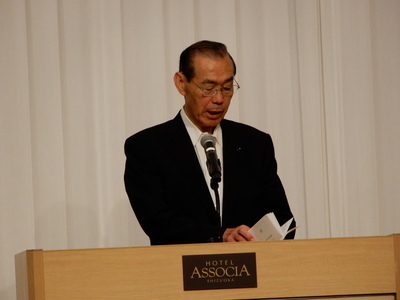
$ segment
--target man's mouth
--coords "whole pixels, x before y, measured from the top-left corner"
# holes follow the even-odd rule
[[[212,116],[219,116],[224,112],[222,111],[208,111],[206,112]]]

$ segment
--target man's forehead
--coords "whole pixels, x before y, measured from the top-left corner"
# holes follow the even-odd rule
[[[194,69],[195,77],[199,78],[203,83],[220,83],[224,83],[233,80],[234,74],[234,69],[232,61],[229,57],[212,57],[202,56],[198,55],[194,61]]]

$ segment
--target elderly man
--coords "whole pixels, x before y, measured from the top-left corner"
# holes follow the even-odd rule
[[[162,124],[141,131],[128,138],[125,144],[126,163],[125,176],[125,186],[133,209],[141,226],[150,239],[152,245],[163,244],[196,243],[215,241],[251,241],[255,239],[248,231],[262,216],[269,212],[273,212],[281,224],[293,217],[281,182],[277,174],[277,166],[271,136],[247,125],[224,119],[234,93],[240,86],[235,80],[236,66],[225,45],[217,42],[201,41],[190,46],[181,53],[179,71],[174,76],[174,82],[178,91],[184,98],[184,105],[175,118]],[[206,135],[211,135],[214,142],[213,146],[220,166],[217,188],[209,186],[210,172],[206,163],[208,158],[200,141]],[[295,232],[291,232],[286,238],[293,238]],[[293,221],[291,227],[296,226]]]

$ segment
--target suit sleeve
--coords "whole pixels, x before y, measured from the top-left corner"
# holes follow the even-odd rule
[[[278,222],[282,225],[293,217],[293,221],[290,226],[290,229],[296,227],[296,222],[291,211],[284,188],[282,183],[278,175],[277,170],[277,164],[275,156],[275,152],[272,140],[270,136],[271,135],[267,135],[266,144],[266,160],[265,169],[266,171],[265,182],[267,194],[266,198],[271,204],[271,211],[276,215]],[[290,232],[284,239],[293,239],[295,235],[295,231]]]

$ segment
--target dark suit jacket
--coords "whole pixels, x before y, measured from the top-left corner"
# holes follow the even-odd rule
[[[218,234],[218,217],[205,179],[189,136],[179,113],[173,120],[144,130],[128,138],[125,143],[126,165],[124,178],[126,190],[137,219],[153,245],[158,244],[197,243],[205,242]],[[281,225],[292,217],[283,187],[277,173],[277,168],[272,141],[269,135],[249,126],[224,119],[221,123],[223,135],[223,166],[222,177],[224,181],[222,231],[244,224],[252,227],[265,213],[274,212]],[[287,238],[294,238],[294,233]]]

